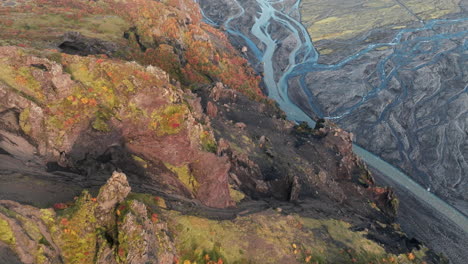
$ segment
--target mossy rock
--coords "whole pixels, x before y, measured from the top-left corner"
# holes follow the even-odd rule
[[[199,185],[199,183],[191,172],[187,164],[180,166],[174,166],[168,163],[165,163],[165,166],[170,170],[175,173],[180,181],[190,190],[194,193],[196,193],[198,189]]]
[[[0,240],[8,245],[14,245],[15,243],[15,238],[12,230],[8,222],[0,217]]]
[[[89,263],[94,263],[93,260],[96,253],[97,230],[98,228],[95,216],[95,210],[98,204],[92,198],[89,193],[85,191],[76,201],[75,205],[63,211],[63,213],[59,215],[58,220],[60,229],[54,235],[54,240],[57,240],[62,252],[64,259],[66,263],[78,263],[82,264]]]

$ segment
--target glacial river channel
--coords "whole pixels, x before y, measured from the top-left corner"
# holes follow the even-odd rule
[[[305,83],[304,79],[306,74],[312,72],[338,70],[348,63],[380,47],[405,46],[404,34],[431,29],[439,24],[454,24],[467,21],[468,18],[464,18],[449,20],[444,19],[422,22],[420,28],[406,28],[399,31],[390,42],[370,44],[363,49],[334,64],[319,64],[319,54],[305,27],[295,18],[289,14],[299,9],[300,0],[295,3],[287,13],[274,7],[282,1],[255,0],[259,9],[249,35],[255,36],[256,40],[244,34],[231,22],[247,14],[240,2],[236,2],[239,11],[219,25],[204,14],[205,22],[217,26],[222,26],[230,34],[242,39],[254,55],[257,61],[252,63],[263,63],[264,81],[269,97],[275,100],[291,121],[307,121],[312,127],[316,124],[308,115],[292,102],[288,96],[288,80],[299,77],[303,92],[311,97],[310,92],[304,87]],[[409,192],[455,223],[463,230],[468,233],[468,220],[466,216],[421,186],[399,170],[390,164],[359,146],[354,145],[354,152],[369,165],[377,169],[385,176],[398,183]],[[269,29],[272,22],[278,23],[288,30],[296,38],[296,44],[288,57],[288,66],[280,73],[274,71],[274,54],[279,46],[279,41],[274,39]],[[325,115],[313,104],[313,100],[309,100],[310,106],[319,117],[330,119],[338,119],[350,113],[382,90],[387,88],[388,81],[393,77],[393,71],[389,73],[385,71],[385,63],[394,53],[378,62],[377,69],[380,76],[381,84],[370,91],[358,102],[336,113]],[[454,35],[464,36],[468,35],[467,31],[452,33],[442,33],[429,37],[418,37],[420,42],[434,42],[436,46],[439,40],[454,37]],[[416,52],[415,48],[403,49],[407,56],[411,56],[411,52]],[[405,60],[400,60],[401,65],[395,67],[405,66]],[[468,42],[465,38],[464,46],[468,49]],[[461,93],[468,93],[467,86]],[[415,39],[413,39],[412,47],[419,47],[414,44]]]

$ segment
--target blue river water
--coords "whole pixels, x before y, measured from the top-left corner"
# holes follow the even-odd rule
[[[298,78],[302,89],[307,96],[311,108],[317,116],[328,119],[340,119],[358,109],[362,104],[376,96],[379,92],[387,88],[390,80],[397,77],[395,69],[407,66],[412,62],[411,57],[415,55],[430,51],[422,48],[425,43],[431,43],[431,49],[438,49],[442,40],[456,37],[464,39],[463,48],[468,50],[468,40],[463,38],[468,35],[468,31],[451,32],[434,34],[429,37],[422,35],[408,40],[403,37],[407,34],[433,29],[441,25],[446,26],[468,21],[468,18],[450,19],[439,19],[422,22],[419,28],[406,28],[399,31],[390,42],[370,44],[366,47],[334,64],[319,64],[319,54],[305,27],[295,18],[291,14],[299,10],[300,0],[297,0],[287,14],[284,10],[276,10],[275,5],[282,2],[281,0],[270,1],[266,0],[256,0],[259,10],[248,35],[241,32],[232,21],[246,15],[243,6],[236,1],[238,12],[224,21],[222,25],[228,33],[242,39],[254,55],[257,62],[251,63],[261,63],[263,68],[264,83],[267,88],[269,97],[275,100],[291,121],[307,121],[312,127],[316,124],[306,113],[292,102],[288,95],[288,89],[289,79]],[[378,62],[377,69],[380,81],[378,86],[374,87],[364,95],[360,101],[325,115],[315,103],[316,99],[306,87],[305,76],[311,72],[334,71],[342,68],[349,63],[372,51],[382,47],[393,47],[394,51],[389,55]],[[451,220],[468,233],[468,220],[466,216],[415,182],[409,177],[393,166],[371,153],[355,144],[354,150],[365,162],[405,188],[419,199],[427,203]],[[283,72],[274,72],[274,53],[279,47],[279,41],[273,38],[268,29],[272,22],[280,24],[292,34],[296,40],[295,46],[288,56],[288,65]],[[384,67],[390,59],[396,64],[390,72]],[[205,22],[216,26],[220,26],[204,14]],[[468,93],[468,85],[458,96],[463,93]],[[422,67],[425,65],[419,65],[415,67]],[[261,47],[255,43],[261,43]]]

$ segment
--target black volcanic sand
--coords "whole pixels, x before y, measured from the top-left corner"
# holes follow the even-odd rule
[[[417,37],[431,38],[434,34],[446,34],[460,32],[468,29],[468,21],[451,26],[439,26],[432,30],[405,34],[403,38],[411,41],[405,46],[399,45],[392,49],[369,52],[337,70],[316,72],[307,75],[306,82],[317,106],[326,116],[342,116],[350,107],[359,106],[351,112],[336,120],[341,127],[354,133],[358,144],[392,164],[402,169],[408,175],[425,188],[430,187],[434,193],[468,215],[468,178],[466,177],[468,169],[467,134],[468,119],[466,118],[468,101],[467,85],[468,81],[468,68],[466,64],[466,52],[463,47],[463,34],[449,39],[439,40],[437,44],[430,42],[410,42]],[[366,99],[364,103],[360,104],[363,97],[383,84],[379,77],[378,63],[389,56],[393,56],[384,65],[386,75],[395,74],[388,82],[384,89]],[[300,98],[304,96],[297,85],[291,87],[290,93],[293,100],[299,102],[303,109],[310,112],[305,102]],[[414,49],[411,54],[404,53]]]
[[[395,190],[400,200],[400,206],[398,214],[397,221],[401,226],[404,232],[410,236],[422,241],[435,251],[443,254],[448,257],[453,264],[465,264],[467,255],[468,243],[468,234],[462,230],[455,224],[436,211],[435,211],[423,201],[419,201],[417,198],[410,194],[400,185],[396,182],[388,179],[387,177],[383,176],[376,170],[371,168],[375,179],[378,184],[392,186]]]

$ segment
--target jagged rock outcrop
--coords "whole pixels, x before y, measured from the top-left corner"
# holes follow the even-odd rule
[[[319,220],[288,213],[270,210],[259,212],[252,212],[235,220],[216,221],[198,217],[181,214],[170,209],[171,205],[166,203],[162,198],[149,195],[131,193],[125,174],[114,172],[105,185],[101,187],[97,198],[93,198],[87,191],[73,201],[55,205],[53,209],[41,209],[5,200],[0,200],[0,246],[3,259],[11,263],[130,263],[134,264],[145,263],[169,264],[194,262],[211,263],[233,263],[240,261],[271,263],[282,261],[289,263],[300,263],[327,258],[330,263],[382,259],[391,263],[407,263],[406,261],[421,261],[413,252],[405,256],[388,253],[376,243],[366,239],[362,233],[351,231],[347,223],[335,220]],[[323,238],[329,245],[318,250],[317,245]],[[366,248],[363,252],[358,243],[366,243]],[[101,219],[108,219],[104,223]]]
[[[20,263],[24,263],[31,264],[40,262],[45,263],[59,263],[61,251],[55,242],[54,243],[46,222],[42,220],[45,214],[51,213],[48,211],[41,211],[40,209],[25,205],[22,205],[13,201],[0,200],[0,208],[1,242],[10,248],[16,255]],[[48,261],[43,261],[46,255]]]
[[[97,220],[101,226],[111,227],[113,222],[116,220],[108,217],[112,216],[111,212],[115,210],[116,205],[122,202],[127,196],[131,190],[125,174],[124,173],[114,172],[105,185],[101,188],[99,193],[97,197],[97,201],[98,205],[95,212]]]
[[[67,63],[73,81],[67,73],[68,90],[52,90],[54,95],[40,94],[48,85],[50,79],[62,78],[63,66],[47,59],[29,55],[21,56],[19,50],[12,47],[0,48],[0,52],[7,61],[4,66],[8,69],[2,76],[7,80],[14,77],[13,68],[20,66],[30,82],[7,81],[0,84],[0,91],[4,94],[2,106],[4,110],[20,112],[19,122],[22,132],[28,136],[26,141],[32,142],[35,148],[29,152],[35,152],[43,157],[44,164],[54,162],[64,168],[71,168],[93,172],[86,168],[82,168],[79,164],[90,155],[104,155],[108,149],[114,146],[123,146],[133,153],[136,160],[132,163],[138,163],[138,156],[144,164],[144,159],[165,170],[165,173],[153,173],[160,183],[175,187],[174,191],[184,195],[195,196],[208,205],[218,207],[228,206],[232,203],[228,194],[227,175],[228,163],[203,149],[215,143],[209,131],[209,125],[198,124],[205,118],[200,106],[189,109],[184,103],[195,97],[189,92],[184,92],[171,86],[167,75],[159,69],[150,67],[144,68],[132,63],[112,63],[106,64],[96,59],[74,56],[62,58],[62,63]],[[201,167],[190,172],[200,184],[200,192],[184,188],[176,168],[182,166]],[[105,81],[98,75],[117,69],[121,72],[128,71],[127,78],[119,80],[109,79]],[[43,74],[41,69],[35,69],[33,62],[41,61],[46,65],[53,65],[58,75]],[[219,172],[207,175],[202,168],[219,168]],[[84,67],[90,70],[90,75],[83,76],[80,67]],[[131,75],[136,73],[144,75],[144,79],[137,79]],[[27,85],[35,85],[36,91],[28,90]],[[208,177],[211,190],[207,191]],[[166,168],[174,166],[172,171]],[[225,191],[213,192],[218,189]]]
[[[8,247],[12,254],[11,259],[16,255],[19,263],[92,263],[95,258],[97,263],[157,263],[172,264],[176,252],[172,241],[167,235],[167,223],[160,223],[148,207],[144,203],[127,198],[130,190],[125,174],[114,172],[107,182],[101,189],[97,198],[92,198],[88,193],[84,193],[74,203],[60,204],[55,205],[57,213],[51,209],[41,209],[5,200],[0,200],[0,225],[1,231],[0,242],[3,247]],[[147,216],[153,214],[153,219]]]

